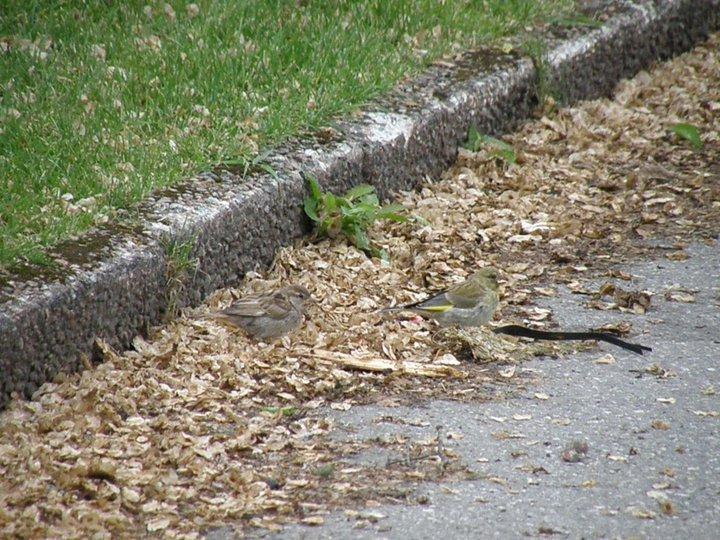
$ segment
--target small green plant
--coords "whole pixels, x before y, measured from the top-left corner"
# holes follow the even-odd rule
[[[678,123],[670,126],[670,130],[676,135],[681,138],[687,140],[696,151],[702,149],[703,145],[698,128],[691,124],[683,123]]]
[[[196,271],[198,264],[197,259],[192,258],[191,255],[195,242],[190,240],[181,241],[177,240],[171,240],[163,244],[166,257],[165,259],[166,295],[167,312],[166,313],[168,319],[172,319],[177,315],[179,302],[180,297],[185,288],[188,277],[191,271]]]
[[[535,69],[537,80],[536,91],[538,103],[541,110],[544,110],[560,101],[561,94],[553,82],[551,76],[545,57],[547,49],[547,44],[542,40],[538,38],[526,38],[522,45],[523,52],[529,56]]]
[[[334,466],[330,464],[326,464],[319,467],[314,471],[315,475],[323,479],[328,479],[333,476],[334,470]]]
[[[298,408],[292,406],[282,407],[269,406],[267,407],[263,407],[261,410],[266,413],[273,415],[280,413],[283,416],[287,417],[291,417],[295,416],[299,412]]]
[[[384,219],[399,222],[407,221],[406,217],[399,213],[404,210],[402,206],[397,204],[381,206],[373,186],[362,184],[351,189],[343,196],[337,196],[329,192],[323,192],[315,179],[305,176],[309,186],[310,194],[304,201],[304,210],[306,214],[315,224],[314,236],[318,238],[327,237],[333,238],[341,235],[346,237],[350,242],[369,256],[387,260],[388,256],[384,250],[377,247],[367,236],[367,230],[375,221]]]
[[[482,148],[486,148],[490,155],[501,159],[510,164],[516,164],[516,154],[513,147],[503,141],[487,135],[480,134],[475,126],[471,126],[468,133],[468,138],[463,147],[471,151],[476,152]]]

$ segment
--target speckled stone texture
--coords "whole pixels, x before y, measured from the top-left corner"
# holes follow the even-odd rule
[[[493,134],[509,130],[529,115],[536,102],[536,74],[530,59],[490,52],[469,53],[453,67],[437,66],[365,109],[358,120],[337,123],[338,142],[292,141],[277,149],[268,160],[278,176],[259,175],[244,179],[227,171],[204,174],[184,184],[156,194],[140,206],[141,223],[131,229],[108,227],[59,246],[52,255],[64,263],[62,272],[25,269],[0,283],[0,408],[16,393],[27,396],[59,372],[75,371],[99,358],[94,343],[98,337],[120,350],[130,346],[133,337],[161,320],[167,308],[167,245],[189,241],[195,245],[190,257],[198,261],[198,270],[187,275],[179,299],[182,305],[195,305],[217,288],[237,284],[248,270],[268,266],[277,249],[310,230],[300,206],[306,189],[299,175],[300,169],[318,178],[324,188],[340,192],[363,181],[375,185],[382,197],[390,197],[393,191],[414,187],[427,175],[437,175],[454,160],[458,146],[473,123],[481,132]],[[720,25],[720,0],[662,0],[639,2],[583,2],[586,9],[605,22],[600,28],[576,28],[541,37],[547,46],[545,62],[552,87],[568,102],[608,94],[619,79],[631,75],[656,60],[683,52]]]

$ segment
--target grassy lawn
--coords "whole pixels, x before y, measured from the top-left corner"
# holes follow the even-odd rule
[[[129,208],[155,188],[172,184],[215,164],[246,157],[303,129],[318,127],[383,92],[442,54],[475,46],[567,12],[571,0],[525,1],[516,0],[452,1],[423,0],[323,1],[258,1],[139,2],[62,0],[6,0],[0,10],[0,270],[20,261],[47,262],[43,249],[101,223],[122,218]]]

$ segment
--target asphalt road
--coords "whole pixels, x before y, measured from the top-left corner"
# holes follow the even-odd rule
[[[598,349],[559,359],[538,359],[521,365],[540,380],[509,400],[478,405],[439,401],[413,408],[354,407],[346,412],[326,411],[346,428],[346,436],[365,439],[399,432],[415,440],[432,438],[437,424],[462,438],[445,441],[482,480],[437,484],[419,484],[418,491],[427,495],[427,505],[388,505],[371,509],[370,521],[339,514],[328,517],[320,527],[292,526],[276,537],[285,539],[316,538],[512,538],[545,536],[577,538],[720,538],[720,355],[720,244],[691,246],[686,262],[656,261],[623,268],[635,277],[622,287],[653,291],[652,307],[644,316],[583,308],[585,297],[564,293],[546,303],[563,328],[586,327],[621,319],[632,321],[635,340],[653,347],[653,352],[643,358],[603,343]],[[564,462],[561,454],[572,441],[585,441],[588,450],[581,462]],[[673,284],[695,292],[695,302],[666,301],[664,294]],[[424,425],[420,427],[372,420],[386,415]],[[497,440],[491,433],[501,431],[515,432],[523,438]],[[380,451],[361,458],[381,463],[386,457]],[[653,374],[643,371],[653,363],[667,371]],[[614,356],[615,363],[595,363],[608,352]]]

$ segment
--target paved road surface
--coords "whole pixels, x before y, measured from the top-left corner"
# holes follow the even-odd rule
[[[497,478],[448,484],[423,484],[419,491],[428,495],[427,505],[379,507],[372,511],[386,516],[362,528],[352,528],[358,522],[341,514],[330,516],[322,527],[297,526],[286,529],[278,538],[512,538],[544,536],[579,538],[716,538],[720,537],[720,373],[720,245],[691,247],[691,259],[682,262],[656,261],[624,268],[636,277],[629,287],[654,291],[651,311],[640,316],[582,308],[585,297],[565,294],[548,302],[563,327],[598,325],[618,318],[632,320],[637,340],[655,348],[649,356],[639,357],[605,344],[598,350],[557,360],[538,359],[521,366],[538,372],[540,384],[505,402],[478,405],[436,401],[414,408],[355,407],[345,412],[327,411],[350,428],[348,436],[362,439],[399,432],[418,440],[433,436],[436,424],[443,424],[445,432],[461,433],[464,438],[447,442],[474,471]],[[560,459],[564,448],[573,440],[586,440],[589,449],[583,462],[569,463]],[[665,300],[663,292],[673,284],[697,291],[695,304]],[[427,428],[371,421],[382,415],[428,422]],[[640,372],[653,363],[677,375],[665,378]],[[501,430],[521,432],[523,439],[497,440],[490,434]],[[615,364],[599,364],[594,361],[609,352],[616,358]],[[513,415],[531,415],[529,420],[513,420]],[[536,399],[535,393],[547,394],[548,399]],[[366,459],[385,459],[379,454]]]

